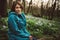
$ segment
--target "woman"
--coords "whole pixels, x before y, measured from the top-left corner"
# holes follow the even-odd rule
[[[9,40],[32,40],[32,37],[26,29],[26,19],[24,13],[22,11],[23,8],[21,4],[17,2],[14,2],[12,6],[10,13],[9,11],[8,20],[8,29],[9,27],[8,34]]]

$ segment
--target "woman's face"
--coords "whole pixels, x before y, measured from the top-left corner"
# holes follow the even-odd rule
[[[21,14],[21,9],[20,5],[17,4],[15,7],[15,11],[17,14]]]

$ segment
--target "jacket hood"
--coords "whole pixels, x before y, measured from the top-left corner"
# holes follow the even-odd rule
[[[9,12],[8,16],[12,15],[16,15],[16,13],[14,12]]]
[[[15,12],[9,12],[8,16],[12,15],[16,15],[18,14]],[[22,15],[25,14],[23,13],[25,12],[20,12],[22,13],[17,15]]]

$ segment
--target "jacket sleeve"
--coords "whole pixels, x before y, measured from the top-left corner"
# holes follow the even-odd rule
[[[26,27],[24,27],[24,32],[28,34],[29,35],[31,34],[27,31]],[[26,18],[24,13],[22,13],[23,16],[25,20],[25,24],[26,26]]]
[[[25,27],[24,32],[29,35],[30,35],[30,34]]]
[[[15,20],[15,17],[14,16],[10,16],[8,20],[8,25],[11,27],[9,27],[12,32],[17,35],[23,37],[29,37],[29,35],[24,34],[26,33],[21,33],[23,32],[19,29]]]
[[[26,20],[24,12],[22,15],[23,19],[24,17],[25,22],[21,21],[18,22],[19,25],[20,23],[22,24],[24,32],[25,33],[28,35],[29,35],[31,34],[27,31],[26,26]],[[25,23],[25,27],[23,26]],[[21,25],[20,25],[20,26],[21,26]]]

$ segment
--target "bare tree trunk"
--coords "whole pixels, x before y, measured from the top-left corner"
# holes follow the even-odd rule
[[[44,10],[43,6],[43,2],[41,2],[41,17],[43,17],[43,11],[44,13],[43,9]]]
[[[49,0],[46,6],[46,14],[47,18],[45,19],[48,19],[49,13],[49,7],[48,9],[49,1],[51,0]]]
[[[24,14],[25,12],[25,0],[23,0],[24,10]]]
[[[33,11],[32,4],[32,0],[31,1],[31,12],[33,16]]]
[[[28,14],[30,7],[30,2],[29,4],[29,8],[28,6],[27,12]]]
[[[31,0],[29,4],[29,6],[27,12],[28,14],[29,10],[33,15],[32,4],[32,0]]]
[[[5,17],[7,16],[7,0],[0,0],[0,16]]]
[[[56,0],[55,1],[53,5],[52,4],[51,16],[49,19],[52,20],[54,15],[53,16],[56,6]]]
[[[13,0],[9,0],[9,8],[13,7],[12,6]]]
[[[57,17],[59,17],[59,0],[58,0],[57,7]]]

